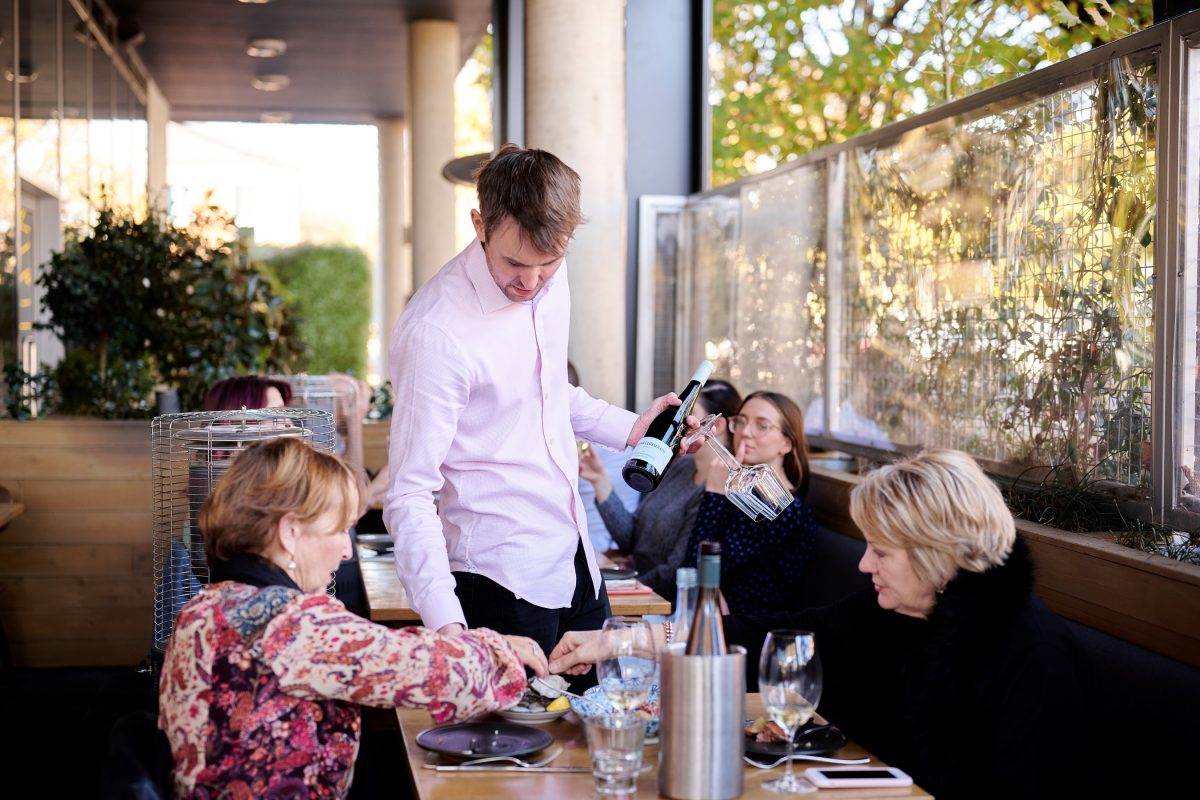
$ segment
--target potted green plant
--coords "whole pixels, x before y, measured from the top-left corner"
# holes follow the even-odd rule
[[[51,320],[48,326],[63,340],[66,354],[55,370],[59,412],[113,418],[137,418],[151,415],[155,386],[178,388],[184,408],[199,408],[206,386],[221,377],[251,371],[287,371],[304,350],[294,335],[294,322],[266,275],[250,260],[231,218],[214,206],[202,207],[189,227],[174,226],[157,210],[139,218],[130,210],[106,206],[100,209],[92,226],[71,238],[62,251],[55,253],[39,279]]]

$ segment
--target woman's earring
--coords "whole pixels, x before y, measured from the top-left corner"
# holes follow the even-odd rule
[[[290,556],[290,559],[287,565],[287,570],[295,570],[297,567],[296,561],[295,563],[294,558]]]

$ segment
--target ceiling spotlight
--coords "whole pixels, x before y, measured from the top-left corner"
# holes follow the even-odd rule
[[[252,83],[253,88],[261,91],[274,92],[282,90],[288,87],[290,83],[289,76],[282,74],[260,74],[255,77]]]
[[[38,76],[38,72],[27,62],[22,61],[19,65],[19,69],[15,72],[10,67],[4,71],[4,79],[10,82],[15,82],[19,84],[28,84],[37,80]]]
[[[272,0],[239,0],[237,1],[243,4],[266,4],[272,2]]]
[[[253,38],[247,43],[246,52],[249,56],[261,58],[274,58],[283,55],[287,49],[287,44],[285,40],[277,38]]]
[[[278,124],[287,123],[291,121],[293,117],[292,113],[288,111],[266,111],[261,113],[260,118],[261,122],[266,123],[274,123]]]

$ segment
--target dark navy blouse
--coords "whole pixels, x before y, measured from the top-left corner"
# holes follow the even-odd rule
[[[739,614],[765,614],[794,609],[805,571],[816,541],[817,529],[812,509],[798,496],[774,521],[753,522],[722,494],[705,491],[691,532],[684,566],[697,566],[699,542],[707,539],[721,544],[721,565],[720,588],[731,612]]]

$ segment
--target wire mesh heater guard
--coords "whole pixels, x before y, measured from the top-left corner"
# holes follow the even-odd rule
[[[255,442],[285,437],[300,438],[320,452],[334,454],[335,430],[333,415],[322,410],[289,408],[235,411],[193,412],[154,417],[151,427],[153,513],[152,544],[154,592],[154,652],[163,653],[180,609],[210,579],[204,544],[196,523],[201,505],[238,452]]]
[[[335,424],[335,452],[353,466],[361,469],[363,465],[361,416],[366,410],[359,412],[358,391],[356,381],[348,375],[337,374],[319,375],[302,374],[270,376],[274,379],[287,382],[293,391],[288,407],[326,411],[333,416]]]

